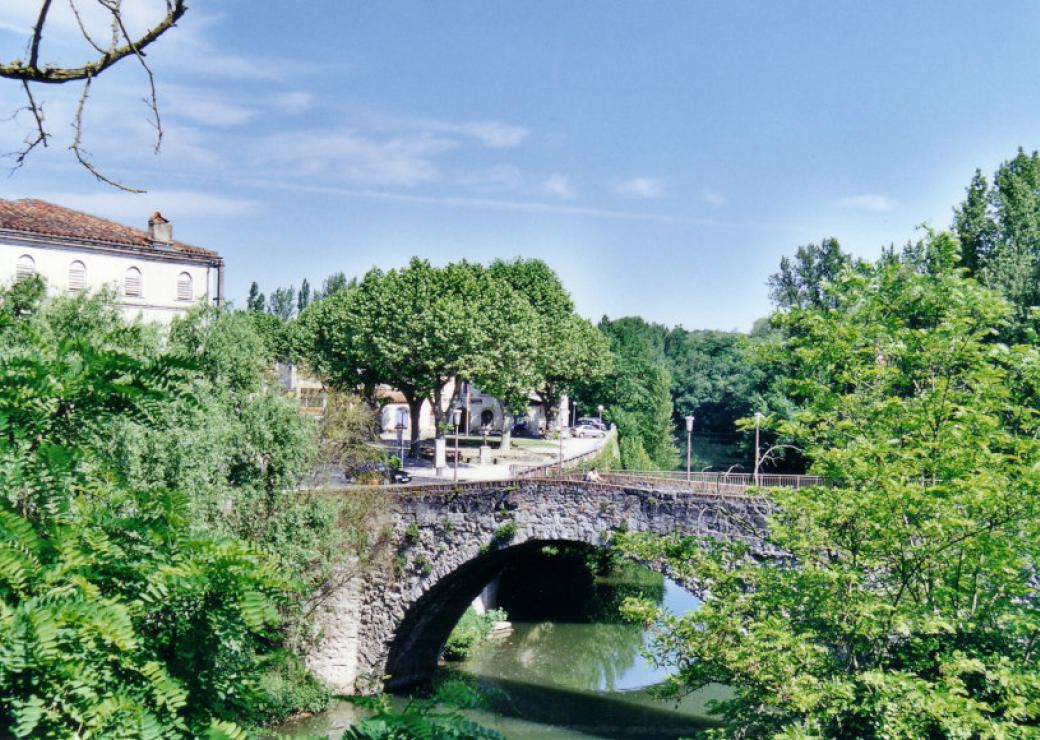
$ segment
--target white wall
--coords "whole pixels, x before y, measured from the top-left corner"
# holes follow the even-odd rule
[[[192,306],[204,302],[211,293],[211,279],[215,279],[217,269],[189,262],[178,262],[135,255],[125,255],[68,247],[37,245],[27,246],[15,243],[0,241],[0,284],[7,285],[15,279],[18,259],[23,255],[28,255],[34,259],[36,272],[45,278],[51,293],[59,293],[68,290],[70,264],[77,260],[85,264],[87,291],[96,291],[103,287],[114,287],[126,317],[131,320],[140,317],[143,321],[166,323]],[[141,298],[122,296],[122,288],[127,269],[132,266],[140,270],[142,277],[142,294]],[[181,301],[177,299],[177,279],[183,271],[192,276],[193,301]]]

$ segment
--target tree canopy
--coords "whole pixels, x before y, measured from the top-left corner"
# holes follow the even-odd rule
[[[1036,391],[1040,356],[1033,345],[1008,346],[995,341],[1013,313],[1005,299],[962,275],[955,238],[941,233],[925,240],[928,270],[896,258],[847,271],[829,284],[821,300],[779,317],[787,330],[780,344],[793,361],[784,387],[800,409],[780,425],[805,448],[813,472],[825,476],[832,485],[774,493],[777,508],[767,538],[784,557],[756,563],[741,546],[709,546],[694,539],[627,537],[623,547],[642,558],[665,557],[674,568],[703,584],[708,594],[702,610],[683,616],[663,616],[655,652],[660,660],[678,669],[670,687],[680,692],[718,681],[734,687],[735,695],[717,706],[727,736],[910,738],[1024,736],[1040,720],[1040,676],[1034,644],[1040,629],[1033,584],[1039,546]],[[654,612],[630,603],[631,614],[654,619]]]

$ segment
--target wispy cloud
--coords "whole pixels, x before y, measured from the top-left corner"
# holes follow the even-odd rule
[[[895,209],[895,202],[891,199],[883,195],[877,194],[861,194],[844,198],[839,201],[839,205],[848,208],[876,212],[886,212]]]
[[[488,149],[510,149],[519,145],[528,138],[530,131],[524,127],[495,120],[455,121],[370,114],[366,117],[371,128],[378,131],[413,131],[472,139]]]
[[[728,203],[728,199],[722,194],[716,191],[708,189],[702,191],[702,196],[705,202],[715,206],[723,206]]]
[[[664,197],[666,190],[664,183],[659,179],[639,176],[617,182],[614,186],[615,192],[628,197],[647,199]]]
[[[159,210],[174,223],[179,218],[194,218],[203,217],[224,218],[239,217],[254,210],[257,204],[252,200],[227,197],[210,193],[182,190],[153,190],[143,194],[135,194],[112,190],[87,193],[57,192],[41,193],[39,197],[64,206],[113,219],[140,228],[145,228],[148,215]]]
[[[563,199],[568,199],[574,196],[573,190],[568,177],[561,174],[553,174],[542,183],[542,189],[548,194]]]
[[[275,108],[291,115],[297,115],[308,111],[312,106],[314,101],[314,97],[311,93],[303,91],[291,91],[275,95],[271,99],[271,103]]]
[[[290,174],[305,176],[325,175],[360,185],[373,186],[411,186],[434,180],[440,175],[434,158],[456,147],[452,140],[423,134],[379,139],[352,131],[334,132],[301,132],[285,133],[262,138],[256,152],[256,162],[283,166]]]
[[[524,181],[524,176],[520,169],[511,165],[504,165],[473,171],[453,179],[460,184],[481,191],[495,191],[512,190],[521,186]]]
[[[256,109],[228,100],[226,96],[206,89],[175,85],[163,87],[162,94],[163,112],[169,116],[185,118],[197,123],[222,127],[238,126],[246,123],[256,115]]]
[[[551,215],[638,221],[667,224],[726,225],[738,228],[753,228],[790,230],[795,227],[784,224],[751,222],[753,221],[726,222],[713,219],[694,218],[660,213],[567,205],[549,202],[456,196],[424,195],[373,189],[356,189],[291,182],[268,179],[260,180],[249,179],[240,181],[243,186],[258,188],[302,192],[354,199],[366,199],[454,208],[537,213]]]

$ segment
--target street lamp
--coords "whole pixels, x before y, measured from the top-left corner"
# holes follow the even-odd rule
[[[685,416],[687,436],[687,458],[686,462],[687,474],[687,481],[691,481],[691,466],[692,444],[692,436],[695,418],[694,415]]]
[[[559,460],[558,467],[559,477],[563,478],[564,443],[564,428],[561,422],[558,429],[559,439]]]
[[[604,406],[600,403],[597,407],[598,412],[599,416],[599,420],[602,424],[602,417],[604,409]]]
[[[461,422],[462,410],[460,407],[455,407],[453,414],[453,421],[455,433],[455,449],[454,472],[454,481],[458,482],[459,452],[459,427]]]
[[[397,422],[395,427],[397,434],[397,440],[400,458],[402,466],[404,465],[405,456],[404,447],[404,432],[408,424],[408,413],[407,409],[401,407],[397,409]]]
[[[754,483],[757,487],[759,483],[760,447],[759,436],[761,421],[764,415],[760,412],[756,412],[754,416],[755,424],[755,454],[754,477]]]

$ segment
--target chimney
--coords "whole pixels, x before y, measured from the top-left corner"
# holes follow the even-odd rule
[[[173,240],[172,235],[172,224],[157,211],[150,218],[148,222],[148,231],[150,240],[157,245],[172,245]]]

